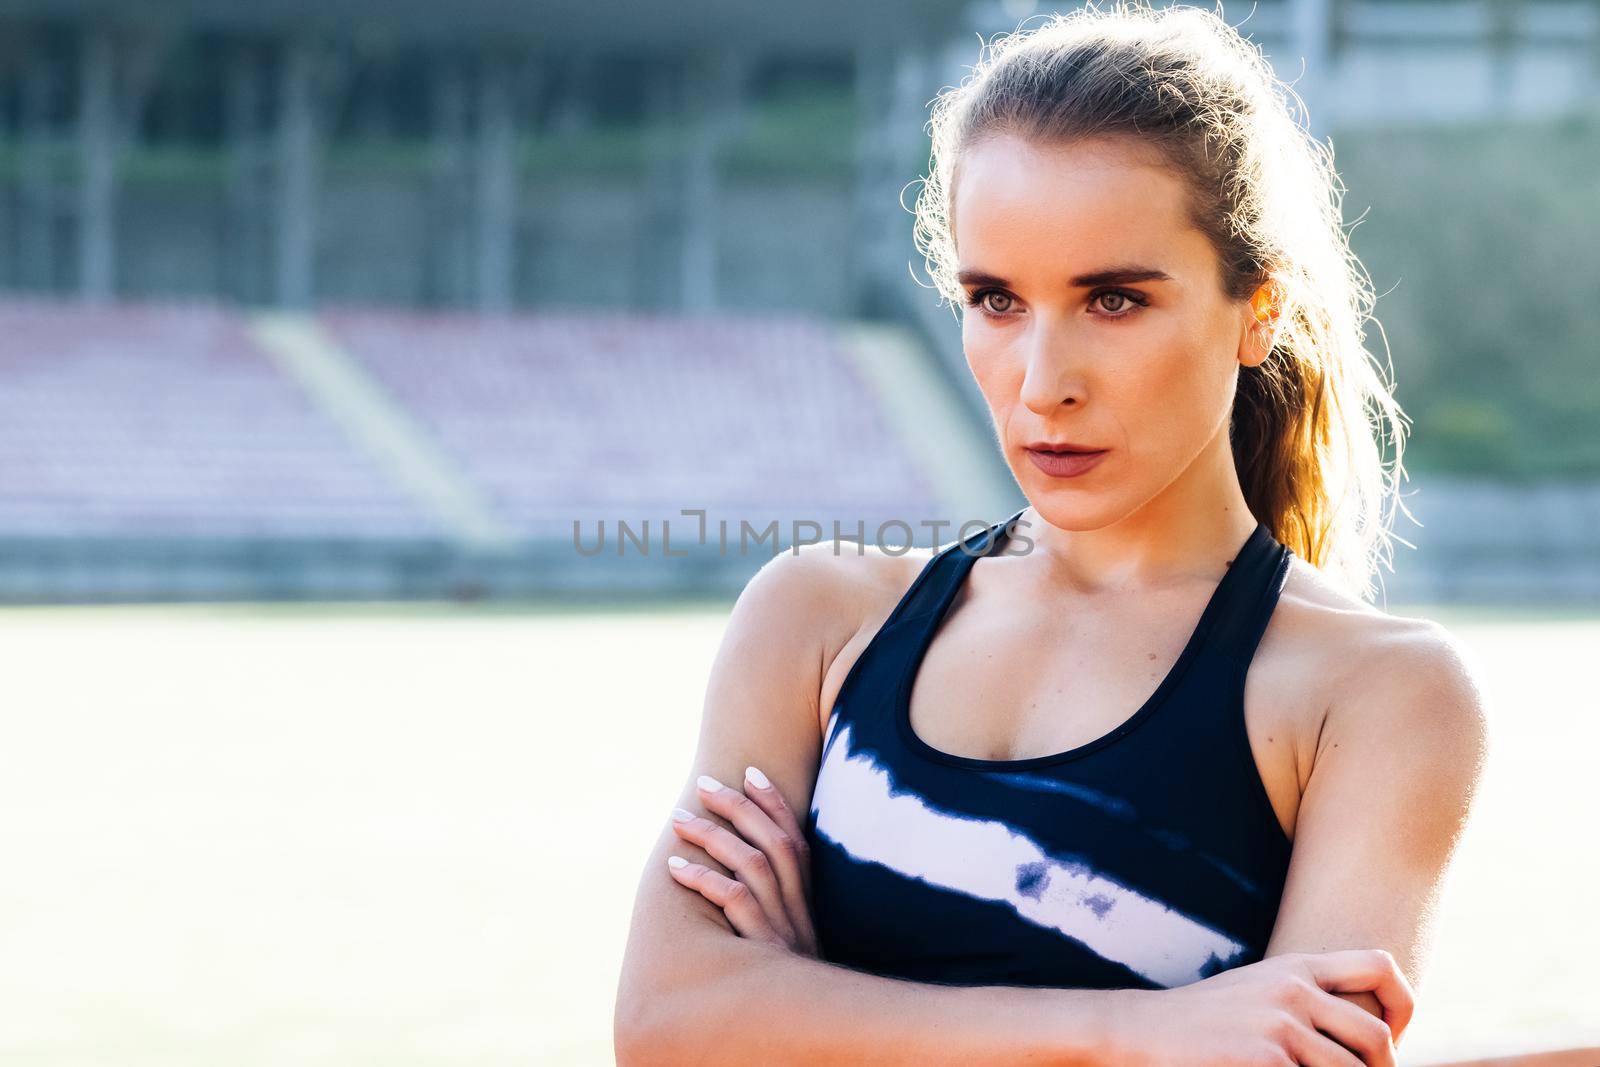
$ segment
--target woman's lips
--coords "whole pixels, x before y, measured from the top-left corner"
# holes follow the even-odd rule
[[[1096,466],[1106,453],[1106,450],[1086,453],[1062,453],[1036,450],[1031,448],[1025,450],[1034,464],[1044,473],[1053,477],[1068,478],[1077,476]]]

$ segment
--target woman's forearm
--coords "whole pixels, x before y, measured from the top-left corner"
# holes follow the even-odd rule
[[[616,1053],[619,1067],[648,1067],[695,1063],[917,1065],[1047,1064],[1069,1066],[1108,1063],[1109,1010],[1116,991],[1007,986],[965,986],[914,982],[857,971],[748,940],[731,937],[720,943],[695,943],[692,960],[682,960],[684,979],[669,990],[653,992],[646,1003],[619,1009]]]

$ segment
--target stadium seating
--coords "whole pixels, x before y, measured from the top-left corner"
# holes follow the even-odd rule
[[[640,522],[673,519],[675,545],[695,525],[679,511],[698,508],[737,525],[839,520],[846,530],[899,517],[917,523],[941,513],[914,458],[894,435],[829,324],[802,317],[704,318],[562,314],[480,315],[340,308],[319,314],[321,324],[521,537],[569,539],[575,518],[592,534],[596,520]],[[10,298],[0,304],[0,337],[7,339],[0,371],[0,535],[301,536],[437,536],[441,527],[250,339],[241,311],[210,305],[113,305],[99,308]]]
[[[692,318],[561,313],[488,315],[343,310],[324,312],[320,319],[337,340],[451,452],[504,518],[529,535],[570,538],[574,518],[590,533],[596,520],[650,520],[658,537],[662,518],[674,519],[674,542],[690,520],[678,518],[681,509],[705,508],[712,522],[725,517],[735,537],[740,518],[760,527],[773,520],[839,521],[847,531],[864,519],[871,539],[877,522],[901,517],[917,523],[940,512],[914,458],[892,434],[871,392],[852,367],[828,324],[804,317]]]
[[[97,308],[8,297],[0,306],[0,536],[406,536],[437,533],[434,522],[386,478],[245,336],[238,313],[207,305],[114,305]]]

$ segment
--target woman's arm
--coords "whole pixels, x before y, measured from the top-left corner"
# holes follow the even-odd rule
[[[1426,620],[1390,619],[1370,639],[1371,645],[1348,657],[1351,668],[1340,697],[1327,711],[1297,818],[1293,854],[1277,922],[1266,953],[1318,952],[1357,946],[1388,949],[1414,987],[1418,987],[1431,943],[1438,895],[1475,798],[1488,751],[1488,727],[1483,693],[1466,656],[1446,629]],[[1376,1012],[1369,994],[1349,998]]]
[[[673,939],[676,966],[686,971],[673,993],[641,986],[618,1002],[615,1051],[618,1067],[732,1063],[772,1065],[1099,1065],[1117,1061],[1100,1051],[1108,991],[925,984],[855,971],[725,933],[674,936],[663,929],[654,936]],[[641,997],[654,997],[655,1004],[638,1005]]]
[[[663,828],[640,879],[615,1007],[615,1052],[620,1065],[742,1062],[765,1064],[1070,1064],[1099,1062],[1105,993],[1022,987],[967,987],[904,981],[825,963],[736,935],[720,907],[677,884],[665,863],[671,853],[729,874],[709,853],[674,834],[665,802],[661,814]],[[825,544],[778,556],[749,581],[733,610],[709,679],[696,755],[677,804],[709,817],[694,782],[704,773],[738,789],[747,765],[759,766],[798,813],[810,806],[820,755],[820,703],[826,675],[840,650],[857,638],[865,620],[904,590],[880,589],[875,597],[866,583],[890,578],[882,562],[837,555]]]

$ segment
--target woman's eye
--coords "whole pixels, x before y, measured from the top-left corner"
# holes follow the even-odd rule
[[[987,289],[975,292],[968,302],[991,314],[1002,315],[1010,310],[1013,297],[997,289]],[[1000,307],[990,303],[991,298],[996,298],[1003,302]]]
[[[1093,302],[1100,302],[1101,307],[1109,317],[1120,318],[1132,313],[1131,306],[1146,306],[1146,301],[1129,292],[1120,290],[1108,290],[1097,294],[1093,298]]]

